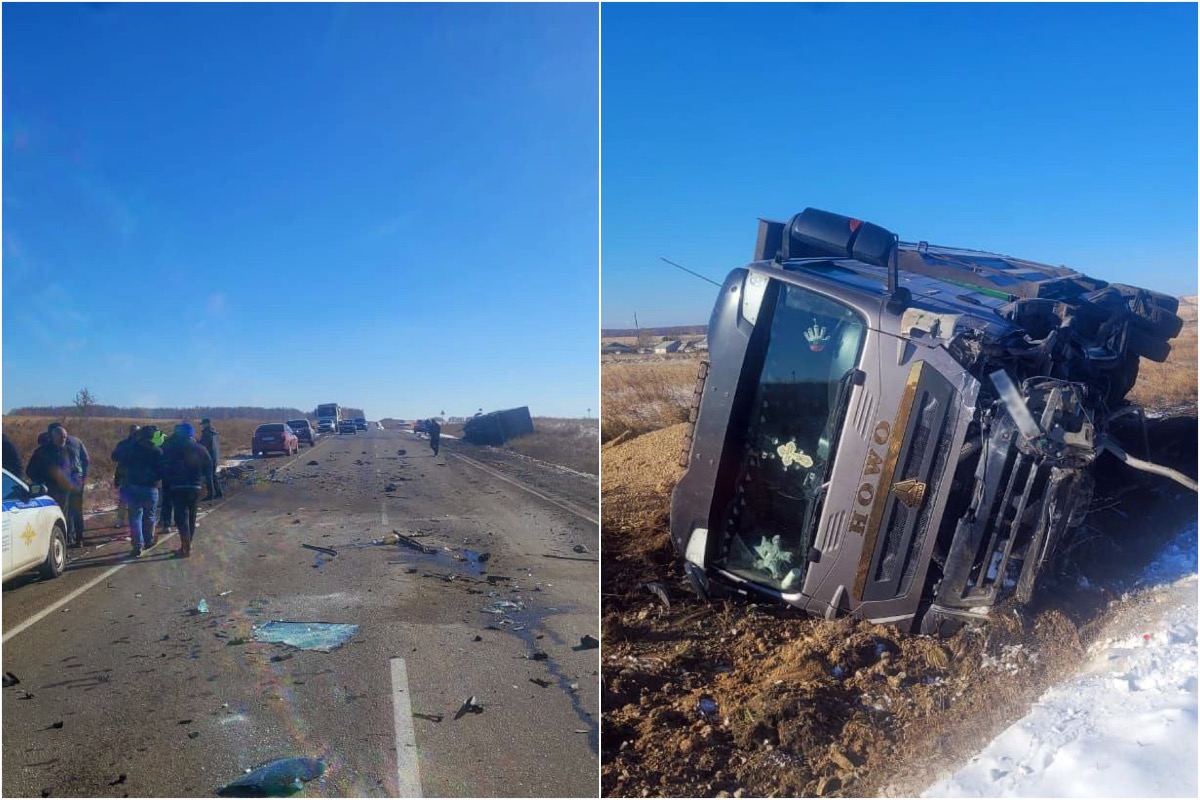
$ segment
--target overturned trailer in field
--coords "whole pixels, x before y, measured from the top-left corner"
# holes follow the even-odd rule
[[[528,407],[520,407],[477,415],[464,424],[463,439],[471,444],[499,446],[514,438],[533,433],[534,429]]]
[[[1137,287],[1107,283],[1073,271],[985,252],[904,242],[877,225],[810,208],[787,222],[761,221],[754,261],[726,277],[709,324],[710,362],[702,363],[683,463],[688,468],[671,497],[671,536],[694,586],[704,596],[728,592],[765,595],[829,619],[846,614],[926,632],[946,631],[988,612],[1011,595],[1024,603],[1079,527],[1091,503],[1093,461],[1106,450],[1127,463],[1196,486],[1188,477],[1132,457],[1111,437],[1110,421],[1141,410],[1124,401],[1137,376],[1140,357],[1163,362],[1181,328],[1177,299]]]

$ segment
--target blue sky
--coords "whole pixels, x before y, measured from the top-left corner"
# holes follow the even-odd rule
[[[138,406],[279,405],[309,409],[327,400],[364,408],[369,418],[423,416],[527,405],[535,415],[580,416],[598,411],[598,16],[595,6],[238,4],[10,5],[3,6],[3,407],[67,403],[86,385],[100,403]]]
[[[718,280],[751,258],[758,216],[783,220],[809,206],[867,219],[912,240],[991,250],[1078,269],[1096,277],[1185,295],[1197,291],[1197,14],[1196,5],[641,5],[607,4],[602,9],[603,326],[631,328],[635,311],[643,326],[707,323],[716,288],[658,262],[661,255]]]

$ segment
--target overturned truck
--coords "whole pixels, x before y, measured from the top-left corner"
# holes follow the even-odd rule
[[[1138,468],[1169,476],[1195,489],[1189,477],[1129,455],[1112,436],[1110,422],[1141,410],[1123,399],[1136,381],[1140,357],[1163,362],[1182,327],[1176,298],[1135,287],[1108,283],[1062,268],[977,251],[904,242],[878,225],[810,208],[786,222],[760,221],[754,261],[726,277],[709,324],[710,362],[702,363],[682,463],[687,469],[671,496],[671,538],[701,596],[732,592],[768,596],[828,619],[848,614],[914,631],[946,633],[1011,597],[1024,603],[1078,529],[1091,501],[1093,462],[1105,451]]]
[[[534,433],[534,428],[528,407],[519,407],[477,415],[465,423],[463,434],[464,440],[473,444],[500,446],[504,444],[510,439]]]

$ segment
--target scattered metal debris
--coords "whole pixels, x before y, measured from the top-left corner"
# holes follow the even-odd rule
[[[586,546],[582,544],[577,544],[572,548],[574,552],[579,553],[583,553],[590,552]]]
[[[126,782],[128,776],[124,773],[122,773],[113,781],[108,783],[109,786],[113,786],[120,785]]]
[[[42,730],[52,730],[61,729],[65,726],[63,721],[58,721],[53,723]]]
[[[600,643],[597,639],[589,635],[583,635],[580,640],[580,644],[572,648],[573,650],[578,651],[598,648]]]
[[[544,679],[538,678],[530,678],[529,681],[543,688],[551,687],[551,682]]]
[[[335,549],[312,545],[301,542],[300,547],[326,554],[332,557],[336,557],[338,553]]]
[[[199,602],[195,610],[196,613],[200,614],[204,614],[209,613],[209,608],[206,600],[202,598]]]
[[[434,714],[413,712],[413,717],[438,723],[443,722],[444,716],[440,714]]]
[[[324,762],[319,759],[294,757],[275,760],[262,766],[218,789],[215,794],[222,797],[245,797],[284,796],[302,789],[304,783],[320,777],[327,770]]]
[[[457,720],[469,713],[476,714],[482,713],[484,709],[482,705],[478,703],[476,696],[472,695],[464,701],[462,705],[455,715],[454,719]]]
[[[306,465],[309,466],[318,466],[319,462],[315,460],[309,460]]]
[[[6,671],[3,676],[3,688],[6,688],[20,684],[21,681],[12,672]]]

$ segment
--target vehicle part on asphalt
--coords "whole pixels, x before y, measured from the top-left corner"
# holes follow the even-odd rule
[[[255,628],[253,636],[254,641],[285,644],[300,649],[328,653],[340,647],[356,635],[361,627],[356,624],[274,621]]]
[[[462,705],[455,715],[454,719],[457,720],[469,713],[478,714],[482,713],[484,709],[482,705],[478,703],[476,696],[472,695],[464,701]]]
[[[12,672],[6,671],[3,675],[3,688],[6,688],[20,684],[20,680]]]
[[[336,557],[338,554],[337,550],[329,548],[302,543],[299,545],[303,548],[326,554],[332,557]]]
[[[320,777],[326,770],[326,764],[320,759],[301,757],[293,757],[279,759],[263,765],[216,790],[217,795],[223,797],[278,797],[290,795],[302,789],[305,783]]]
[[[598,648],[600,644],[597,639],[589,635],[583,635],[580,640],[580,644],[571,648],[576,651],[579,651]]]

